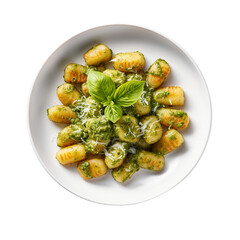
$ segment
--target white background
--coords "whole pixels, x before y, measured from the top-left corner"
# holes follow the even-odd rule
[[[27,1],[2,1],[0,5],[1,42],[0,46],[1,86],[0,90],[1,110],[1,124],[0,141],[1,151],[0,182],[1,186],[0,197],[0,239],[159,239],[240,239],[240,230],[238,230],[240,219],[240,161],[239,152],[240,140],[239,121],[240,117],[239,104],[240,41],[239,26],[240,18],[238,2],[233,0],[201,1],[129,1]],[[30,91],[36,75],[47,58],[63,42],[82,31],[96,26],[114,23],[122,23],[143,26],[159,32],[172,39],[186,50],[198,64],[207,82],[211,96],[213,112],[212,130],[208,145],[199,163],[188,177],[173,189],[157,198],[141,204],[126,206],[108,206],[89,202],[75,196],[64,189],[50,177],[40,164],[32,148],[29,138],[27,126],[27,110]]]

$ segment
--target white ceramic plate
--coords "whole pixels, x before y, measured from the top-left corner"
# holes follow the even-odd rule
[[[32,142],[36,153],[41,163],[51,176],[61,185],[66,189],[80,197],[92,201],[105,204],[121,205],[137,203],[151,199],[169,190],[186,177],[198,162],[204,150],[208,140],[211,124],[211,105],[208,90],[204,79],[199,69],[189,55],[177,45],[162,35],[147,29],[135,26],[125,25],[107,25],[88,30],[77,35],[67,41],[62,45],[50,56],[41,69],[36,79],[32,89],[29,105],[29,126]],[[61,104],[56,95],[56,89],[60,84],[64,83],[63,76],[64,67],[71,62],[84,64],[83,54],[91,47],[98,43],[103,43],[110,47],[114,53],[122,52],[139,51],[145,55],[146,63],[146,70],[156,59],[161,58],[165,59],[169,64],[171,68],[171,73],[168,77],[164,85],[171,86],[180,86],[184,89],[186,100],[185,106],[182,109],[188,113],[190,118],[190,124],[187,129],[181,131],[185,139],[185,143],[182,147],[166,156],[165,159],[166,164],[164,170],[160,173],[142,169],[135,174],[130,181],[123,184],[117,183],[112,177],[110,172],[101,178],[85,181],[79,175],[75,167],[71,166],[63,166],[59,164],[55,157],[56,153],[59,149],[56,144],[56,139],[57,133],[65,126],[48,121],[46,109],[54,105]]]

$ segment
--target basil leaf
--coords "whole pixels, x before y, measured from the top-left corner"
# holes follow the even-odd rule
[[[112,102],[112,103],[105,108],[105,112],[104,113],[107,118],[114,123],[118,121],[121,117],[123,113],[121,107],[117,105]]]
[[[125,83],[118,87],[114,95],[113,101],[118,105],[124,107],[128,107],[132,105],[137,102],[140,97],[141,97],[145,83],[144,81],[133,80],[126,83]]]
[[[113,98],[116,88],[115,89],[115,84],[110,77],[100,72],[91,70],[93,71],[89,71],[88,74],[87,81],[90,95],[97,101],[105,106],[111,103],[111,101]]]

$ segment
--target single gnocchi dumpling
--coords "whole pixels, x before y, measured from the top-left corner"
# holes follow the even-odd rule
[[[146,169],[151,170],[158,171],[162,170],[165,164],[164,156],[161,154],[159,154],[143,150],[141,150],[138,155],[137,161],[138,161],[140,167]]]
[[[145,59],[143,54],[137,51],[136,52],[120,53],[116,54],[113,58],[113,65],[114,69],[118,70],[122,72],[137,72],[142,71],[145,65]]]
[[[105,153],[105,163],[107,164],[108,168],[114,168],[118,167],[122,164],[124,160],[127,155],[128,147],[129,149],[129,144],[125,142],[115,142]]]
[[[65,165],[77,162],[85,159],[86,155],[86,153],[85,148],[83,144],[73,144],[75,145],[68,146],[61,149],[57,152],[56,157],[60,164]]]
[[[126,77],[125,73],[121,72],[117,70],[112,69],[108,69],[103,72],[103,73],[111,78],[116,85],[116,87],[118,87],[122,84],[126,82]]]
[[[141,128],[143,133],[143,138],[148,144],[152,144],[160,140],[160,139],[162,135],[162,128],[160,123],[157,117],[153,115],[149,116],[147,116],[142,118],[141,122],[142,126]]]
[[[54,106],[47,109],[47,113],[49,120],[54,121],[52,122],[63,123],[69,124],[71,123],[71,119],[75,119],[77,116],[76,114],[70,107],[61,105],[56,105],[58,106]]]
[[[86,64],[91,66],[92,65],[96,66],[107,62],[111,60],[112,56],[112,50],[107,47],[106,45],[102,44],[97,44],[97,45],[88,50],[83,56],[85,60]]]
[[[57,145],[60,147],[64,147],[77,143],[81,142],[82,138],[86,137],[87,135],[88,134],[84,131],[84,127],[82,125],[78,124],[71,124],[63,129],[58,133],[57,140]]]
[[[165,132],[162,137],[158,142],[154,144],[152,150],[155,152],[159,152],[163,154],[167,154],[173,151],[178,148],[184,143],[184,139],[182,135],[178,131],[174,129],[170,129]]]
[[[147,79],[146,77],[149,86],[156,89],[156,88],[160,87],[160,86],[164,81],[170,72],[170,68],[168,63],[164,60],[162,59],[158,59],[149,67],[147,75]]]
[[[120,167],[114,168],[112,171],[112,175],[114,179],[118,182],[124,182],[132,177],[133,174],[139,170],[139,165],[138,163],[135,155],[128,155],[125,159],[123,163]]]
[[[82,161],[78,163],[77,169],[82,178],[86,180],[94,178],[99,177],[106,174],[108,169],[103,159],[99,158],[92,158],[94,159],[86,160]]]
[[[153,94],[154,100],[159,103],[162,104],[166,105],[179,106],[183,106],[185,101],[184,92],[182,88],[180,87],[172,86],[170,87],[160,88],[156,90]]]
[[[123,116],[116,122],[115,126],[115,130],[117,135],[120,139],[121,140],[127,142],[135,143],[139,141],[141,133],[140,128],[139,124],[138,126],[138,121],[135,117],[127,115],[124,116]]]
[[[74,85],[68,83],[64,83],[58,87],[56,92],[59,99],[62,103],[64,105],[71,105],[76,101],[80,99],[81,99],[82,96],[81,96],[80,92],[76,89]]]
[[[70,83],[83,83],[87,81],[87,77],[86,73],[87,71],[87,67],[79,64],[74,63],[70,63],[72,64],[67,65],[64,71],[64,78],[65,82]]]
[[[161,124],[167,127],[177,129],[183,129],[187,127],[189,123],[189,118],[187,113],[181,110],[172,109],[166,108],[161,108],[156,111],[156,114]]]

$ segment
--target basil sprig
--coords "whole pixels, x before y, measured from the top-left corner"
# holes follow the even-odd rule
[[[105,106],[105,115],[108,119],[114,123],[120,119],[123,113],[122,107],[128,107],[132,105],[138,101],[142,94],[145,83],[144,81],[133,80],[128,82],[121,85],[116,89],[115,84],[111,78],[100,72],[96,71],[89,71],[87,81],[90,95],[97,101]]]

